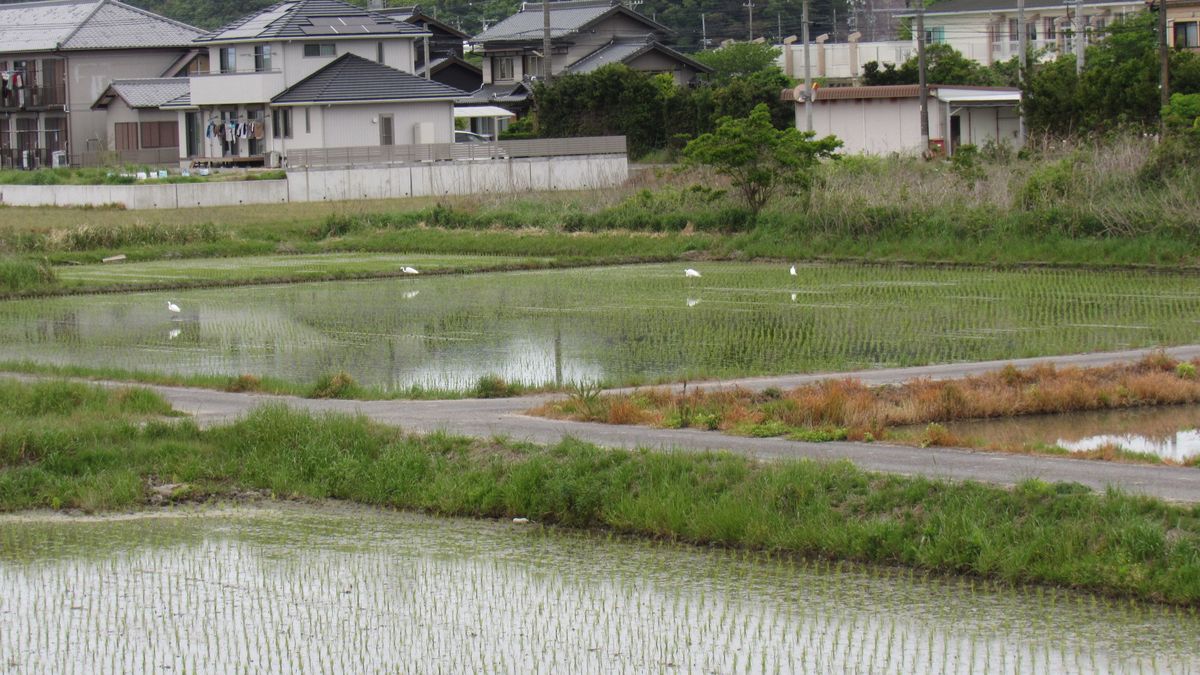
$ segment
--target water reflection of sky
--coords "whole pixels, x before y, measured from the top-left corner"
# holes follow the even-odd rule
[[[1075,452],[1089,452],[1108,445],[1114,445],[1129,451],[1154,455],[1167,460],[1182,462],[1200,455],[1200,431],[1195,430],[1177,431],[1173,436],[1162,438],[1132,434],[1116,435],[1109,434],[1092,436],[1074,441],[1059,439],[1056,444],[1065,449]]]

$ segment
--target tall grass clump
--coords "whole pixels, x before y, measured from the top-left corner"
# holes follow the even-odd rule
[[[0,290],[14,292],[51,286],[57,282],[57,277],[50,265],[43,261],[35,261],[16,258],[0,257]]]

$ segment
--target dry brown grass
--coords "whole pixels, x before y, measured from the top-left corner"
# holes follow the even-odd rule
[[[1011,366],[987,374],[954,380],[919,379],[896,385],[871,387],[853,379],[829,380],[772,395],[740,389],[707,392],[694,390],[681,395],[662,389],[640,390],[632,394],[602,397],[588,405],[576,399],[547,404],[533,413],[551,417],[618,424],[640,424],[658,426],[695,426],[736,432],[758,424],[797,429],[845,428],[848,439],[881,438],[890,427],[928,424],[917,442],[927,446],[962,446],[965,442],[937,423],[959,420],[995,418],[1200,402],[1200,380],[1163,353],[1155,353],[1136,363],[1091,368],[1040,366],[1022,370]],[[1119,448],[1101,449],[1083,455],[1106,459],[1120,457]],[[1016,448],[989,448],[1021,451]]]

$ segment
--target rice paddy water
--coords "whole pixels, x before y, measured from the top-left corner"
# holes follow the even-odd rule
[[[738,263],[688,263],[702,271],[702,278],[684,278],[683,263],[430,278],[414,278],[140,294],[65,297],[0,303],[0,360],[141,369],[176,374],[267,375],[309,384],[322,374],[345,370],[362,383],[393,389],[412,385],[464,390],[488,373],[528,385],[591,382],[619,384],[1010,358],[1195,342],[1200,311],[1200,276],[1124,271],[942,269],[898,266],[802,265],[792,278],[786,265]],[[164,311],[166,298],[175,300],[184,310],[174,319]]]
[[[1200,455],[1200,406],[1182,405],[1044,415],[1035,415],[993,420],[971,420],[946,422],[942,424],[953,436],[989,445],[1019,447],[1030,444],[1040,444],[1060,447],[1070,452],[1088,452],[1109,445],[1179,463],[1186,463]],[[924,425],[896,429],[898,435],[919,438],[924,432]]]
[[[329,505],[158,512],[132,516],[81,518],[35,514],[0,518],[0,672],[337,672],[672,673],[1187,673],[1200,671],[1200,618],[1193,609],[1155,606],[1045,589],[1014,591],[967,580],[926,579],[907,571],[874,569],[550,531],[531,525],[440,519]]]

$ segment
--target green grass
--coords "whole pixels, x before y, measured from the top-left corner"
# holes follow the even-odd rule
[[[201,431],[189,421],[138,423],[148,411],[162,410],[151,395],[88,394],[81,385],[4,385],[0,415],[0,511],[40,508],[129,509],[148,502],[151,484],[185,484],[175,495],[196,500],[261,489],[281,498],[334,499],[448,515],[496,518],[526,517],[540,522],[680,541],[894,565],[1022,583],[1050,584],[1183,604],[1200,603],[1200,506],[1181,506],[1110,492],[1097,495],[1077,485],[1026,482],[1014,489],[866,473],[847,463],[783,462],[763,464],[733,455],[608,451],[570,439],[548,448],[502,440],[477,441],[440,434],[418,437],[346,416],[317,416],[269,406],[230,426]]]
[[[80,366],[37,363],[30,361],[2,361],[0,365],[0,373],[65,377],[107,382],[183,387],[307,398],[333,398],[359,400],[453,400],[488,392],[487,376],[481,378],[474,388],[466,390],[428,388],[415,385],[402,388],[383,389],[378,386],[363,386],[344,373],[321,374],[311,383],[286,381],[275,377],[244,374],[236,376],[194,374],[176,375],[150,371],[102,366]],[[505,396],[515,396],[537,390],[509,384]]]
[[[16,293],[47,288],[56,285],[58,277],[54,269],[44,262],[10,257],[0,257],[0,292]]]
[[[206,177],[173,174],[166,178],[150,178],[142,181],[136,178],[137,173],[151,171],[147,166],[117,168],[49,168],[30,171],[16,170],[0,170],[0,184],[17,185],[130,185],[196,183],[203,182],[221,182],[237,180],[258,180],[283,179],[287,175],[282,171],[273,171],[242,174],[216,174]]]

